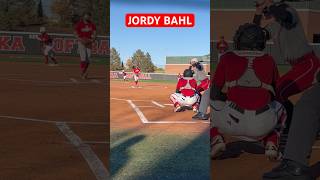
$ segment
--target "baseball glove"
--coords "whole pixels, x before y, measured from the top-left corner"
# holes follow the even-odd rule
[[[84,46],[88,48],[92,46],[93,40],[88,38],[83,38],[82,37],[81,42]]]

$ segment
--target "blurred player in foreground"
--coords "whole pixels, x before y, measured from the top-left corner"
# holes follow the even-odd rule
[[[133,69],[133,75],[136,88],[138,85],[139,80],[139,76],[141,72],[140,68],[137,66],[133,66],[132,71]]]
[[[55,53],[53,49],[53,41],[52,39],[46,31],[46,28],[44,27],[40,27],[40,33],[37,37],[37,39],[41,42],[43,51],[43,54],[45,58],[45,64],[47,64],[49,63],[49,59],[56,65],[58,64],[56,59],[55,57]]]
[[[92,48],[92,46],[96,39],[96,26],[91,20],[92,16],[90,12],[85,12],[81,20],[75,24],[74,29],[74,33],[78,41],[78,49],[80,56],[81,61],[80,65],[81,71],[81,78],[86,79],[88,75],[87,71],[91,60]]]
[[[199,101],[200,97],[199,96],[196,92],[197,84],[196,80],[193,77],[193,71],[190,69],[186,69],[183,74],[183,77],[179,79],[176,88],[176,93],[173,93],[170,97],[170,98],[174,105],[174,112],[180,112],[185,110],[188,109],[195,111],[197,111],[199,105]]]
[[[237,31],[234,37],[235,47],[235,51],[228,52],[222,55],[214,76],[211,89],[212,109],[212,126],[210,134],[211,138],[211,154],[212,158],[217,158],[227,148],[222,134],[226,134],[248,141],[261,141],[265,147],[265,155],[271,160],[275,160],[279,158],[278,148],[279,140],[286,118],[286,112],[284,107],[278,102],[274,100],[275,96],[275,85],[279,76],[278,70],[274,59],[269,55],[263,52],[268,38],[267,31],[255,24],[243,24]],[[227,89],[226,95],[222,90],[225,85]]]

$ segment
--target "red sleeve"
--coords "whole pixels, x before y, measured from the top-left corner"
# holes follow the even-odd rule
[[[223,87],[225,83],[225,76],[226,56],[222,56],[220,60],[220,62],[219,62],[214,75],[213,80],[213,84],[214,84],[220,88],[224,88]]]
[[[92,24],[92,27],[95,32],[96,30],[96,26],[93,22]]]
[[[193,80],[190,80],[190,86],[195,89],[197,89],[197,81],[195,79],[191,79]]]

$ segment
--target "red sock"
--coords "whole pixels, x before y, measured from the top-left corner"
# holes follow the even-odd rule
[[[53,57],[51,57],[51,60],[55,63],[53,64],[58,64],[56,59]]]
[[[46,54],[45,59],[45,64],[48,64],[48,56]]]
[[[218,128],[214,127],[210,129],[210,138],[212,138],[218,135],[221,135],[218,130]]]
[[[81,62],[80,65],[81,72],[84,73],[85,72],[85,68],[86,64],[85,62]]]
[[[277,132],[274,131],[271,133],[263,139],[264,144],[266,144],[268,142],[272,142],[277,145],[279,142],[279,136]]]
[[[135,84],[138,85],[138,81],[135,81]]]

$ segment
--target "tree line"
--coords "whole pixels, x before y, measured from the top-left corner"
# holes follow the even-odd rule
[[[155,72],[157,69],[157,67],[153,64],[151,56],[148,52],[144,52],[140,49],[136,50],[130,59],[127,60],[124,64],[120,57],[120,53],[114,48],[111,48],[110,53],[110,69],[114,71],[121,70],[127,70],[131,71],[132,67],[134,66],[138,66],[141,70],[143,72],[149,72],[147,73]]]
[[[42,2],[47,2],[47,0],[0,0],[0,29],[5,30],[15,30],[21,27],[45,25],[54,27],[56,30],[56,27],[67,28],[71,29],[73,24],[79,20],[81,15],[85,12],[91,12],[93,16],[93,20],[97,26],[97,29],[100,34],[104,34],[107,32],[108,24],[108,20],[109,4],[104,0],[49,0],[52,1],[49,8],[53,16],[47,17],[44,11],[44,3]]]

